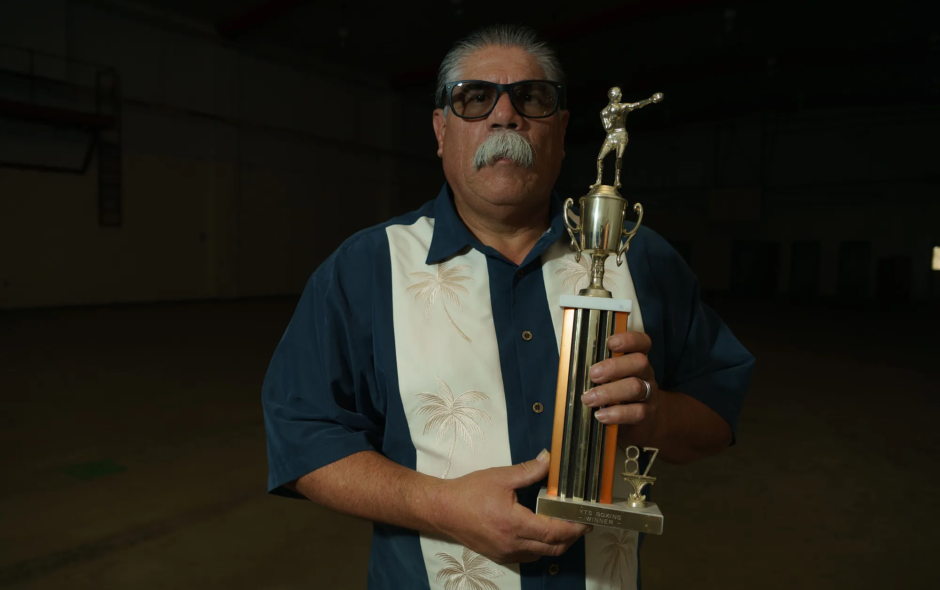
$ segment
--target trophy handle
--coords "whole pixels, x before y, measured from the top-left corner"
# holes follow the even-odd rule
[[[570,209],[573,209],[573,198],[567,198],[563,206],[563,214],[564,222],[572,242],[572,248],[576,250],[575,261],[579,263],[581,256],[581,251],[580,246],[575,236],[574,232],[581,230],[580,226],[573,226],[568,214]]]
[[[629,250],[630,242],[637,232],[641,225],[643,216],[643,206],[639,203],[635,203],[633,210],[639,216],[633,229],[629,232],[623,231],[623,235],[626,239],[622,244],[618,252],[616,260],[618,267],[622,265],[625,255]]]

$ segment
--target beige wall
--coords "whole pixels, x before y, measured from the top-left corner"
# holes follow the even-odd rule
[[[316,266],[352,233],[435,196],[443,177],[435,157],[429,105],[415,105],[388,90],[378,105],[364,95],[382,84],[361,74],[310,63],[296,56],[247,53],[218,39],[209,27],[126,8],[112,11],[115,3],[56,0],[13,0],[0,4],[0,38],[12,44],[118,68],[123,86],[123,227],[98,228],[96,163],[85,176],[0,168],[0,308],[275,295],[299,292]],[[69,156],[75,145],[51,141],[37,131],[31,138],[41,153]],[[21,150],[25,144],[0,130],[0,152]],[[0,56],[0,68],[16,67]]]

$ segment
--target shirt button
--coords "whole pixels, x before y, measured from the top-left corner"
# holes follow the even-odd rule
[[[517,274],[518,277],[523,277],[524,275],[525,274],[523,269],[518,269],[516,274]]]
[[[533,337],[533,334],[529,331],[524,331],[522,334],[522,338],[526,341],[530,341]]]
[[[549,574],[553,576],[558,574],[560,569],[559,565],[554,563],[550,565],[549,570]]]
[[[538,414],[542,413],[544,410],[544,405],[539,402],[535,402],[532,407],[533,411]]]

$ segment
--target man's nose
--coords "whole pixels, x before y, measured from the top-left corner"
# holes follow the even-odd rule
[[[493,128],[503,127],[504,128],[515,129],[520,126],[522,122],[522,118],[512,104],[508,92],[504,92],[497,96],[497,101],[489,118]]]

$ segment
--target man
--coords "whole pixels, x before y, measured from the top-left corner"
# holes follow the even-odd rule
[[[375,523],[369,570],[369,588],[497,588],[502,589],[634,587],[637,579],[637,536],[550,519],[532,513],[539,484],[546,477],[551,436],[561,316],[557,296],[576,292],[587,273],[568,246],[560,202],[552,191],[564,154],[563,143],[567,120],[562,72],[554,55],[527,29],[491,26],[458,43],[443,61],[433,123],[447,183],[437,198],[417,211],[349,238],[313,275],[272,361],[263,392],[270,470],[269,491],[297,495]],[[659,447],[662,459],[682,463],[714,453],[730,445],[753,360],[711,310],[701,304],[695,279],[679,255],[651,230],[641,228],[622,268],[608,270],[608,290],[636,303],[625,333],[610,338],[609,348],[623,354],[591,369],[596,388],[582,398],[591,406],[612,405],[597,415],[602,422],[622,424],[620,442]]]

